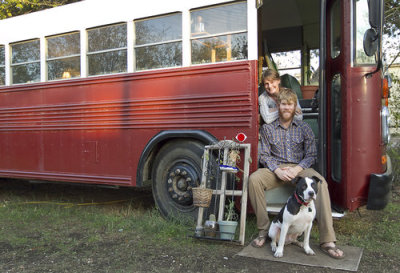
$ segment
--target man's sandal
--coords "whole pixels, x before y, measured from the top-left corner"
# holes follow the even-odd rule
[[[266,241],[266,236],[262,236],[260,235],[251,242],[251,246],[255,247],[256,248],[260,248],[264,246]],[[260,243],[262,244],[257,244]]]
[[[337,253],[338,248],[336,246],[334,247],[330,246],[326,246],[320,245],[320,247],[321,251],[322,251],[326,254],[332,258],[337,259],[343,259],[345,256],[344,252],[341,256],[336,256],[331,253],[330,251],[332,251],[336,253]]]

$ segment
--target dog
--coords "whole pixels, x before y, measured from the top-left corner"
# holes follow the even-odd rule
[[[322,182],[318,177],[314,176],[312,177],[299,177],[295,179],[296,185],[295,191],[289,198],[285,205],[271,223],[268,234],[272,241],[271,246],[274,256],[278,258],[283,256],[284,245],[292,243],[304,248],[307,255],[315,255],[315,252],[309,247],[309,239],[313,221],[315,217],[316,213],[314,202],[316,198],[318,191],[317,183]],[[303,244],[296,239],[305,232]],[[276,244],[278,240],[278,247]]]

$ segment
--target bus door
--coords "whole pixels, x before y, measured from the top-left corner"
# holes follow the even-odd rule
[[[369,182],[371,174],[384,172],[381,161],[382,152],[381,125],[381,94],[382,72],[376,73],[379,60],[378,53],[368,56],[365,52],[364,35],[370,27],[369,8],[369,2],[378,2],[380,1],[357,0],[350,1],[334,0],[328,0],[326,7],[326,83],[326,157],[327,167],[325,175],[328,182],[332,200],[341,207],[352,210],[366,203],[368,198]]]

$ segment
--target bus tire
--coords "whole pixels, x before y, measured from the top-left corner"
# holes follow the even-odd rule
[[[174,140],[162,147],[157,155],[153,166],[152,183],[153,196],[156,204],[162,216],[166,218],[188,217],[196,220],[198,208],[193,206],[192,189],[200,184],[201,178],[201,171],[202,157],[204,149],[204,145],[199,142],[191,140]]]

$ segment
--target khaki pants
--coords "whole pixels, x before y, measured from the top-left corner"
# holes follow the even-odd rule
[[[291,185],[291,182],[282,181],[272,172],[267,168],[260,168],[249,177],[249,196],[251,204],[255,212],[257,219],[257,226],[259,230],[259,235],[265,236],[268,234],[269,222],[268,214],[266,208],[267,206],[265,196],[265,191],[278,187],[286,183]],[[335,231],[334,233],[331,211],[331,203],[327,183],[321,175],[310,167],[309,169],[305,169],[299,173],[299,177],[309,177],[316,176],[321,179],[322,183],[318,183],[318,191],[317,198],[315,202],[316,210],[316,217],[318,225],[320,237],[320,243],[336,242]],[[296,166],[291,164],[280,165],[283,166]]]

